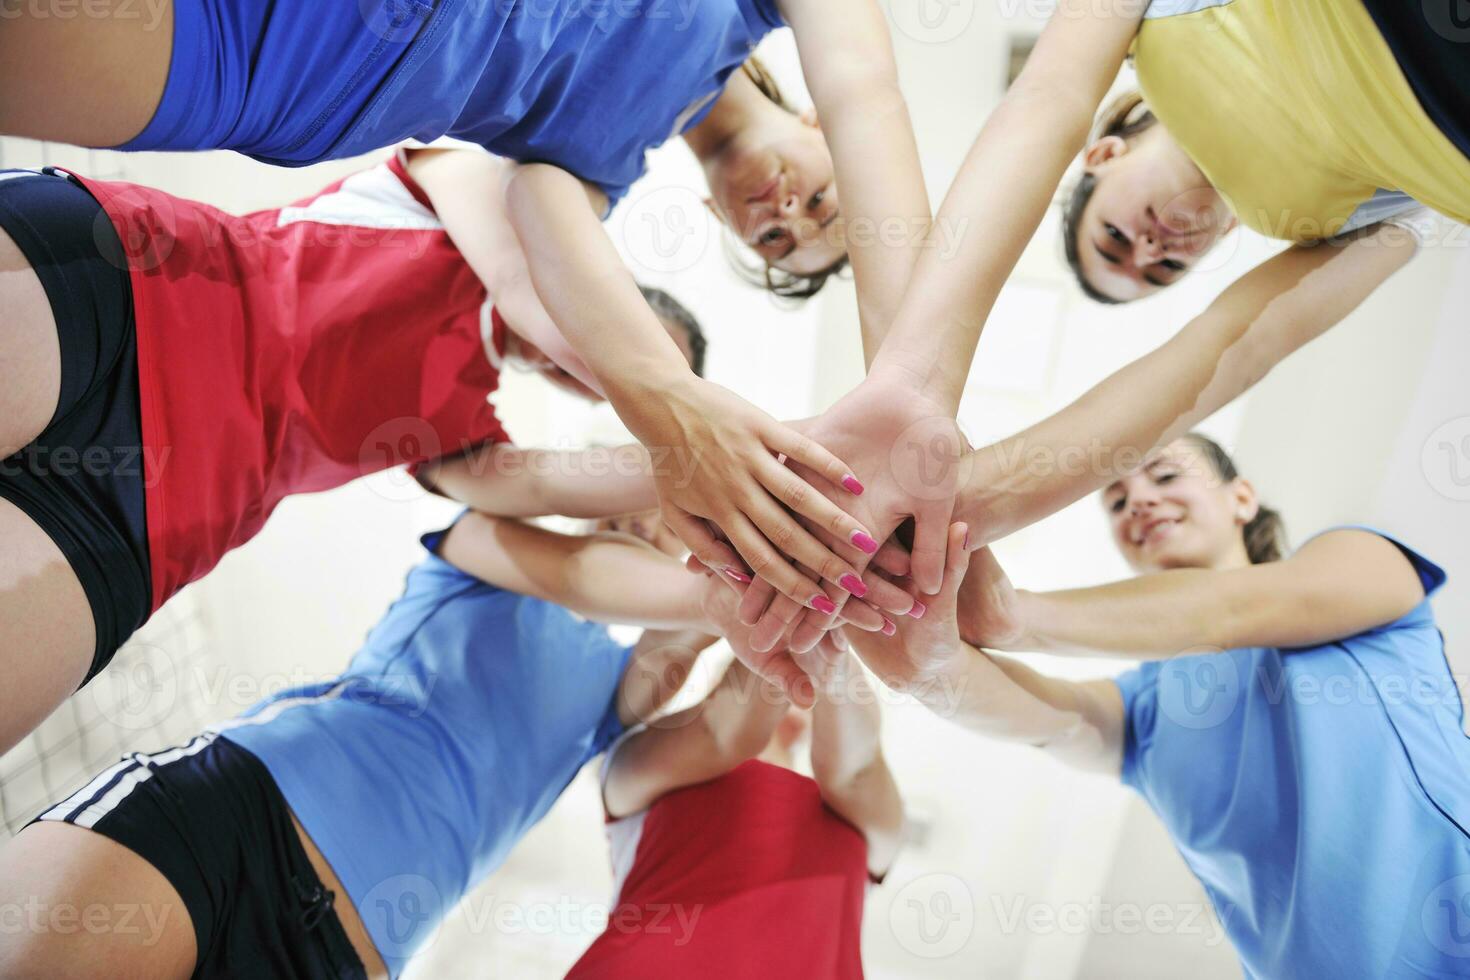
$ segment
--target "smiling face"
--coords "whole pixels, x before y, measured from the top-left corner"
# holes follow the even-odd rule
[[[1224,481],[1198,446],[1186,437],[1162,449],[1136,471],[1108,486],[1102,495],[1116,545],[1133,570],[1144,573],[1176,568],[1240,568],[1251,563],[1245,545],[1243,530],[1260,509],[1253,487],[1243,479]]]
[[[1085,153],[1086,170],[1096,185],[1077,223],[1075,246],[1082,276],[1098,293],[1123,302],[1140,299],[1180,280],[1221,237],[1235,226],[1235,218],[1219,194],[1159,124],[1129,140],[1113,135],[1097,141]]]
[[[846,256],[844,228],[830,154],[814,114],[795,115],[768,101],[751,111],[748,124],[716,156],[704,162],[711,195],[709,204],[715,215],[766,263],[792,274],[810,275],[830,268]]]

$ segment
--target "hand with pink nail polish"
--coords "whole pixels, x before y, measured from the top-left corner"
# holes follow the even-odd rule
[[[623,391],[618,413],[649,451],[663,521],[707,567],[744,575],[748,569],[809,609],[821,588],[791,565],[793,560],[817,571],[820,580],[838,582],[845,575],[860,575],[861,568],[841,559],[797,522],[799,517],[836,532],[842,541],[872,543],[870,530],[848,512],[864,489],[849,467],[817,442],[780,423],[718,385],[691,376],[663,381],[653,390],[635,386]],[[777,461],[778,456],[802,467],[802,477]]]
[[[869,530],[872,540],[852,541],[859,553],[846,555],[862,574],[870,557],[904,520],[915,521],[910,573],[920,595],[931,594],[940,586],[945,553],[945,537],[961,482],[964,440],[950,410],[939,400],[931,399],[900,371],[892,370],[871,375],[822,416],[791,425],[851,463],[866,490],[847,509]],[[793,650],[809,650],[832,621],[812,606],[800,628],[790,636]],[[771,603],[754,635],[767,641],[790,619],[795,607],[778,601]],[[880,611],[906,617],[913,607],[911,598],[900,609],[878,604]],[[790,468],[811,483],[811,475],[795,462]],[[848,597],[844,595],[835,598],[840,612]]]

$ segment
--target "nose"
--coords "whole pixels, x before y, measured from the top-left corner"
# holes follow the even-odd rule
[[[1149,512],[1158,504],[1159,498],[1155,489],[1150,484],[1132,491],[1129,497],[1129,512],[1131,516],[1140,516]]]
[[[784,217],[789,218],[793,216],[799,206],[799,196],[793,191],[788,191],[778,199],[778,211]]]
[[[1137,236],[1134,240],[1134,263],[1136,267],[1141,268],[1158,262],[1164,256],[1164,246],[1156,237],[1154,231],[1150,230]]]

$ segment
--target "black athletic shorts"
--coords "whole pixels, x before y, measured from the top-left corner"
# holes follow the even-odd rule
[[[145,480],[134,311],[128,265],[115,229],[98,202],[77,182],[59,171],[0,171],[0,225],[27,258],[44,288],[56,323],[61,357],[60,399],[49,425],[30,445],[0,461],[0,494],[32,519],[56,543],[78,578],[92,609],[97,643],[87,681],[108,664],[120,646],[147,620],[151,610],[151,579],[145,510]]]
[[[269,771],[251,753],[221,737],[206,733],[180,748],[160,753],[128,756],[67,800],[46,811],[37,820],[63,822],[88,828],[132,850],[163,874],[183,900],[194,927],[198,953],[194,977],[227,980],[365,979],[365,971],[333,908],[336,895],[325,888],[305,852],[286,803]]]

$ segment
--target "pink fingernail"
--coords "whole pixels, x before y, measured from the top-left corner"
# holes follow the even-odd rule
[[[862,483],[855,478],[855,476],[848,474],[842,478],[841,484],[845,489],[855,495],[861,495],[865,489]]]
[[[921,619],[927,610],[927,606],[915,598],[913,606],[907,615],[915,619]]]
[[[738,583],[747,585],[751,583],[752,579],[748,576],[732,569],[727,568],[723,570],[727,576]]]
[[[825,615],[833,615],[836,611],[836,605],[830,598],[825,595],[819,595],[810,600],[810,606]]]
[[[841,577],[838,584],[845,590],[856,597],[861,598],[867,594],[868,589],[864,583],[855,575],[848,573]]]
[[[896,625],[885,617],[884,616],[882,632],[886,636],[894,636],[896,633]]]
[[[876,552],[878,548],[877,542],[863,531],[854,531],[851,536],[850,540],[854,545],[866,554],[872,554]]]

